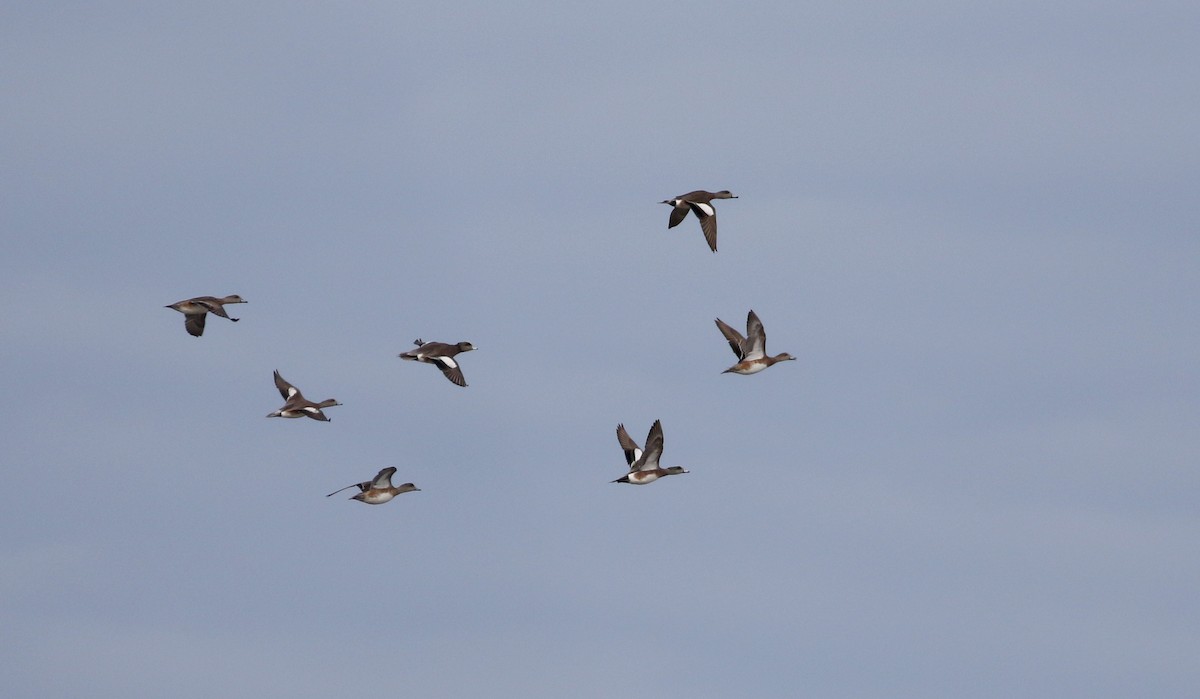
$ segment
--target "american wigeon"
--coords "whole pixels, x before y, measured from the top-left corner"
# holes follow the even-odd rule
[[[757,373],[778,362],[797,359],[786,352],[775,356],[767,356],[765,348],[766,336],[764,327],[754,311],[750,309],[747,320],[747,337],[743,337],[740,333],[719,319],[715,321],[721,332],[727,340],[739,361],[722,373],[734,373],[746,375]]]
[[[292,418],[307,417],[321,421],[331,421],[322,413],[323,408],[343,405],[332,398],[316,403],[305,399],[299,390],[282,378],[279,372],[274,370],[274,381],[281,395],[287,401],[280,409],[269,414],[265,417],[277,417]]]
[[[626,475],[611,482],[627,483],[638,485],[650,483],[662,477],[690,472],[679,466],[660,468],[659,463],[663,449],[663,433],[660,419],[656,420],[649,432],[644,450],[638,447],[621,424],[617,425],[617,436],[630,470]]]
[[[329,497],[350,488],[357,487],[361,490],[350,499],[373,505],[386,503],[399,494],[421,490],[412,483],[405,483],[399,486],[392,486],[391,479],[397,469],[393,467],[388,467],[381,470],[372,480],[347,486],[327,495]]]
[[[437,342],[425,342],[419,338],[413,342],[418,348],[398,355],[401,359],[433,364],[439,368],[448,380],[457,385],[463,387],[467,385],[460,367],[454,357],[460,353],[477,349],[469,342],[460,342],[456,344],[452,344]]]
[[[689,211],[693,212],[699,220],[703,233],[710,248],[715,253],[717,249],[717,222],[715,209],[711,203],[712,199],[725,199],[738,198],[727,190],[712,192],[698,190],[660,202],[671,205],[673,209],[670,215],[668,228],[672,228],[682,222]]]
[[[229,317],[223,307],[225,304],[246,303],[239,295],[230,295],[221,298],[206,296],[197,297],[180,301],[164,307],[179,311],[185,315],[185,327],[188,333],[199,338],[204,333],[206,314],[210,313],[236,322],[240,319]]]

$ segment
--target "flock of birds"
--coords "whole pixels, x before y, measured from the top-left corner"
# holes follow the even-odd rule
[[[663,448],[663,431],[660,419],[656,420],[650,429],[643,448],[631,438],[623,424],[618,424],[616,434],[628,465],[628,473],[612,482],[645,485],[664,477],[690,472],[680,466],[660,467]],[[749,310],[745,336],[719,318],[714,322],[739,360],[722,373],[756,374],[778,362],[797,359],[786,352],[773,356],[766,354],[766,330],[755,312]],[[726,190],[715,192],[698,190],[660,202],[672,206],[668,228],[673,228],[683,221],[689,212],[695,215],[711,251],[717,252],[717,222],[712,200],[738,198]],[[414,340],[416,348],[398,355],[402,359],[435,365],[449,381],[460,387],[467,386],[457,355],[476,349],[471,342],[446,343]],[[210,314],[236,322],[240,319],[228,315],[224,306],[247,302],[237,294],[223,297],[203,296],[188,299],[166,306],[185,315],[185,331],[198,338],[204,333],[206,316]],[[322,410],[342,404],[331,398],[316,402],[306,399],[298,388],[285,380],[277,369],[274,373],[274,382],[285,403],[266,417],[300,418],[305,417],[320,421],[330,421]],[[394,487],[391,480],[397,469],[387,466],[370,480],[346,486],[327,495],[331,496],[351,488],[360,489],[351,499],[372,505],[385,503],[402,493],[421,490],[410,482]]]

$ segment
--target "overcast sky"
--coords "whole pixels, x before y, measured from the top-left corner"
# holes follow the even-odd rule
[[[552,697],[1063,698],[1194,697],[1200,684],[1200,364],[1198,7],[1192,2],[779,2],[689,3],[9,3],[0,10],[0,388],[4,501],[0,509],[0,693],[7,697]],[[665,426],[665,463],[691,472],[643,487],[609,483],[626,472],[613,429],[622,421],[640,442],[656,418]],[[751,308],[764,320],[769,350],[799,357],[751,377],[720,373],[736,360],[712,319],[742,327]],[[669,231],[663,200],[694,189],[731,190],[740,198],[717,202],[720,252],[711,254],[693,216]],[[469,388],[398,356],[417,338],[477,345],[460,359]],[[422,489],[377,507],[323,495],[388,467]],[[329,423],[263,418],[282,404],[270,377],[276,368],[311,399],[338,398]],[[168,304],[192,296],[238,294],[248,300],[194,339]]]

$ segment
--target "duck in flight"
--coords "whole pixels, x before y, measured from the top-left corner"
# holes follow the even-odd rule
[[[715,253],[717,249],[717,222],[715,209],[711,203],[715,199],[725,199],[738,198],[727,190],[716,192],[710,192],[703,190],[698,190],[660,202],[672,206],[668,227],[670,229],[681,223],[690,210],[699,219],[702,231],[711,250]]]
[[[462,370],[455,358],[458,354],[477,349],[469,342],[460,342],[456,344],[451,344],[439,342],[425,342],[419,338],[413,342],[418,348],[398,355],[401,359],[437,365],[448,380],[461,387],[467,386]]]
[[[747,320],[747,336],[743,337],[740,333],[719,319],[715,321],[719,329],[740,361],[721,373],[735,373],[745,375],[757,373],[778,362],[797,359],[786,352],[775,356],[767,356],[765,348],[766,336],[763,324],[753,310],[750,309]]]
[[[626,475],[613,481],[613,483],[625,483],[637,485],[648,484],[660,478],[690,472],[679,466],[661,468],[659,464],[663,449],[663,432],[660,420],[656,420],[649,432],[644,449],[639,447],[635,441],[631,438],[622,424],[617,425],[617,438],[624,452],[629,471]]]
[[[278,417],[291,418],[308,417],[315,420],[330,422],[321,409],[343,405],[332,398],[316,403],[304,398],[299,389],[289,383],[275,369],[274,380],[277,388],[286,402],[280,409],[269,414],[265,417]]]
[[[240,319],[230,317],[222,307],[226,304],[247,303],[237,294],[223,297],[204,296],[187,299],[164,307],[179,311],[185,315],[185,328],[190,335],[197,337],[202,336],[205,328],[206,317],[208,313],[236,322]]]
[[[347,486],[327,495],[328,497],[348,489],[357,487],[361,491],[350,498],[350,499],[373,505],[386,503],[399,494],[421,490],[412,483],[405,483],[399,486],[392,486],[391,478],[397,470],[395,467],[388,467],[381,470],[372,480]]]

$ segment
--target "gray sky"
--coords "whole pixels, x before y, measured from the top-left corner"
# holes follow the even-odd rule
[[[5,697],[824,697],[1192,697],[1200,683],[1200,525],[1197,222],[1200,11],[1191,3],[674,3],[357,3],[353,8],[291,3],[44,3],[11,3],[0,11],[0,258],[3,463],[8,480],[0,521],[0,623],[8,639],[0,679]],[[665,461],[692,473],[640,488],[608,483],[625,472],[613,429],[622,421],[640,441],[655,418],[665,424]],[[712,319],[740,326],[751,307],[764,319],[770,349],[800,358],[750,378],[719,373],[735,361]],[[719,203],[720,253],[710,254],[693,217],[668,232],[666,198],[696,189],[730,189],[741,198]],[[469,389],[397,357],[416,338],[477,344],[462,360]],[[390,465],[423,489],[376,508],[323,495]],[[331,424],[263,419],[281,403],[270,379],[275,368],[312,398],[337,397]],[[236,293],[250,301],[194,339],[167,304],[193,295]]]

